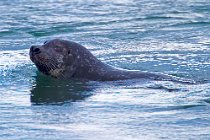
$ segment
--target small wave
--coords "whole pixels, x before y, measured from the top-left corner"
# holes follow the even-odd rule
[[[18,89],[17,85],[18,86],[20,86],[24,84],[28,85],[30,82],[32,75],[33,75],[34,67],[31,62],[28,56],[28,50],[26,49],[27,50],[9,51],[0,51],[0,85],[6,86],[4,85],[13,85],[13,87]]]
[[[210,104],[210,97],[209,99],[205,99],[204,102],[205,102],[209,104]]]
[[[14,34],[14,31],[7,30],[3,31],[1,29],[0,33],[0,37],[1,36],[11,35]]]
[[[28,55],[28,49],[23,49],[25,50],[9,51],[0,51],[0,70],[7,68],[15,68],[17,66],[23,65],[31,63]]]
[[[152,89],[167,90],[165,91],[172,92],[177,92],[183,90],[183,89],[176,87],[163,85],[161,84],[155,84],[153,85],[148,85],[147,88]]]
[[[201,104],[200,104],[197,104],[193,105],[185,105],[175,106],[171,106],[167,107],[167,110],[176,110],[185,109],[197,107],[206,106]]]
[[[189,21],[191,22],[178,23],[171,26],[172,27],[183,27],[184,28],[194,26],[201,27],[205,26],[209,26],[210,22],[200,21],[194,22],[196,21]]]
[[[182,105],[172,106],[160,107],[151,109],[151,111],[155,113],[155,114],[159,112],[169,111],[180,110],[188,109],[198,107],[202,107],[206,105],[198,104],[190,104],[192,105],[188,104],[190,105]]]

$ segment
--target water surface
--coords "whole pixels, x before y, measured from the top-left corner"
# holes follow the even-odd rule
[[[87,140],[110,139],[114,140],[165,139],[210,139],[210,98],[209,94],[210,88],[210,16],[210,5],[208,1],[202,0],[179,0],[175,1],[171,0],[164,1],[160,0],[101,0],[97,1],[87,0],[73,0],[69,1],[59,0],[20,0],[6,0],[0,2],[0,128],[0,139],[42,139]],[[42,44],[45,40],[60,38],[77,42],[85,46],[98,58],[102,61],[113,66],[128,69],[133,69],[152,72],[159,72],[196,80],[199,84],[191,85],[164,81],[160,82],[142,80],[135,80],[108,82],[78,81],[59,81],[40,74],[30,60],[28,55],[29,47],[34,44]]]

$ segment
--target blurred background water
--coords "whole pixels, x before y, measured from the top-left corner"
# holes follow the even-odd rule
[[[73,0],[69,1],[61,0],[1,0],[0,5],[0,139],[39,139],[87,140],[110,139],[114,140],[167,139],[210,139],[210,82],[210,48],[210,2],[206,0],[103,0],[94,1],[90,0]],[[42,44],[45,40],[60,38],[77,42],[85,46],[98,58],[104,62],[117,67],[155,72],[160,72],[193,79],[201,83],[193,85],[180,84],[171,82],[160,82],[136,80],[109,82],[100,82],[58,81],[40,74],[30,60],[28,55],[29,47],[34,44]]]

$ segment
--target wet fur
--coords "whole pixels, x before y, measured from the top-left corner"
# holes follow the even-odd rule
[[[86,48],[79,44],[72,42],[64,40],[55,39],[48,42],[41,46],[37,46],[43,51],[37,55],[33,55],[30,51],[30,57],[37,67],[41,72],[47,75],[52,75],[50,76],[58,78],[75,79],[84,79],[98,81],[112,81],[116,80],[137,79],[142,78],[146,79],[157,80],[162,80],[178,82],[189,83],[193,83],[195,81],[176,77],[164,74],[135,71],[126,70],[115,68],[104,63],[99,60],[94,56]]]

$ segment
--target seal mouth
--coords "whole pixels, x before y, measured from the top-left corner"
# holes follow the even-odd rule
[[[56,64],[54,63],[53,62],[51,59],[43,59],[42,57],[38,57],[34,56],[31,58],[34,60],[32,60],[40,71],[46,74],[49,74],[49,71],[53,70],[58,68]]]
[[[56,60],[55,56],[51,55],[53,54],[48,54],[47,52],[43,51],[42,52],[40,46],[32,46],[29,53],[31,61],[35,64],[39,71],[46,75],[49,75],[55,78],[57,78],[64,77],[63,73],[65,69],[64,68],[61,63],[57,60]]]
[[[35,64],[39,71],[47,75],[50,75],[56,78],[57,78],[61,75],[62,76],[63,69],[59,68],[59,66],[56,62],[56,61],[51,58],[44,58],[42,55],[38,54],[30,54],[30,58],[33,63]]]
[[[49,57],[49,55],[44,54],[46,53],[41,52],[40,48],[36,46],[32,46],[30,49],[30,52],[29,53],[31,61],[36,65],[39,70],[40,71],[45,74],[49,75],[50,74],[49,72],[53,70],[58,69],[58,64],[57,66],[56,61]]]

